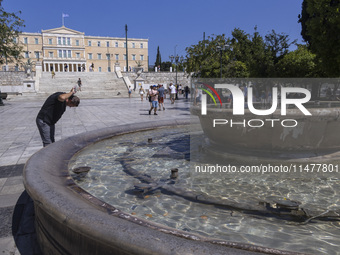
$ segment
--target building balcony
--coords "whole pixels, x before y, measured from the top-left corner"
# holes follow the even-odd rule
[[[58,62],[62,61],[67,62],[73,61],[74,62],[85,62],[86,60],[87,59],[83,57],[79,58],[74,58],[76,57],[70,58],[64,58],[48,57],[43,57],[43,61],[53,61]]]

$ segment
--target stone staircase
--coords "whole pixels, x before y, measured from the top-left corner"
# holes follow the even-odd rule
[[[37,94],[38,97],[46,97],[51,94],[58,91],[69,92],[71,88],[77,86],[77,82],[80,77],[82,84],[82,91],[78,91],[77,95],[82,98],[103,98],[124,97],[128,97],[128,90],[123,78],[118,78],[116,73],[85,72],[84,72],[77,73],[56,73],[55,77],[53,80],[50,73],[43,73],[39,81],[39,91]],[[133,92],[133,97],[138,97],[138,92]]]

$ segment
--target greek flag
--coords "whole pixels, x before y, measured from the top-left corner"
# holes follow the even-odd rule
[[[64,18],[65,17],[69,17],[69,15],[67,14],[62,13],[62,17]]]

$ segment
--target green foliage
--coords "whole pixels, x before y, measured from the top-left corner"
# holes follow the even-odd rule
[[[219,52],[216,47],[230,43],[230,42],[225,39],[225,35],[219,35],[214,38],[214,34],[211,38],[210,35],[207,40],[199,41],[197,45],[193,45],[185,49],[187,53],[185,66],[188,73],[194,73],[194,75],[206,78],[210,78],[219,77],[220,71],[220,50]],[[228,49],[222,52],[222,65],[225,66],[229,62],[232,50]]]
[[[0,64],[9,63],[19,60],[21,56],[22,48],[18,43],[14,43],[14,39],[19,37],[20,29],[23,25],[24,21],[18,17],[15,13],[10,13],[6,12],[2,6],[1,7],[2,0],[0,0]]]
[[[225,68],[225,72],[227,77],[241,78],[245,77],[249,77],[250,73],[249,73],[247,65],[241,61],[232,61],[234,62],[230,62]]]
[[[340,0],[304,0],[302,6],[302,10],[299,21],[302,27],[302,31],[301,33],[304,39],[308,44],[311,50],[322,62],[322,70],[330,77],[338,77],[340,74],[340,45],[339,41],[340,21]]]
[[[209,40],[201,41],[196,45],[186,48],[187,56],[186,69],[188,73],[193,73],[194,75],[206,78],[215,78],[220,77],[221,65],[220,63],[222,59],[222,77],[275,77],[277,74],[275,65],[288,53],[288,47],[296,41],[289,43],[288,35],[278,34],[274,30],[263,38],[257,31],[257,27],[255,27],[254,32],[251,36],[239,28],[233,29],[231,38],[226,38],[224,34],[216,36],[208,37]],[[221,52],[217,46],[230,45]]]
[[[309,78],[322,76],[320,69],[320,63],[316,60],[316,55],[310,52],[306,45],[298,45],[298,49],[294,51],[288,53],[279,61],[277,65],[277,69],[278,77],[285,77],[289,78],[296,77],[305,77]]]
[[[170,66],[171,68],[172,64],[170,61],[165,61],[167,62],[162,62],[161,65],[161,70],[164,71],[170,71]]]
[[[282,34],[277,34],[274,29],[273,31],[272,29],[271,33],[266,35],[265,38],[266,42],[266,46],[270,53],[275,64],[281,59],[288,53],[288,50],[291,45],[296,43],[297,40],[292,41],[294,42],[289,42],[289,36],[281,33]]]

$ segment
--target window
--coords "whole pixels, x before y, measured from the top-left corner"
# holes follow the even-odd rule
[[[62,58],[62,50],[58,50],[58,57],[61,58]]]
[[[143,43],[140,43],[140,48],[144,48],[144,47]]]
[[[119,54],[115,54],[115,60],[119,60]]]
[[[115,42],[115,47],[118,47],[118,42]]]
[[[136,55],[134,54],[132,54],[132,60],[136,60]]]
[[[102,59],[102,54],[100,53],[97,54],[97,59],[100,60]]]
[[[54,56],[53,52],[49,52],[49,58],[53,58]]]
[[[143,61],[144,61],[144,55],[140,55],[140,60]]]
[[[89,53],[88,55],[88,59],[92,59],[92,53]]]
[[[135,48],[135,43],[132,43],[132,48]]]
[[[88,41],[88,46],[92,46],[92,42],[90,41]]]
[[[71,50],[68,50],[68,58],[72,58],[72,55]]]
[[[71,41],[69,37],[67,39],[67,45],[71,45]]]
[[[67,51],[65,50],[63,50],[63,57],[66,58],[67,56]]]
[[[34,52],[35,54],[35,58],[38,59],[40,58],[40,52]]]
[[[38,38],[35,38],[35,44],[39,44],[39,42]]]
[[[99,47],[101,46],[101,42],[99,40],[97,43],[98,48]]]
[[[58,45],[61,45],[61,37],[58,37]]]
[[[111,72],[111,67],[108,67],[108,72]]]
[[[26,36],[24,39],[24,44],[28,44],[28,38]]]
[[[13,43],[17,43],[17,38],[13,38]]]
[[[79,59],[80,57],[80,53],[76,53],[76,58]]]
[[[52,45],[53,43],[53,42],[52,38],[49,38],[48,41],[49,45]]]
[[[29,52],[27,50],[25,53],[25,58],[29,58]]]
[[[101,72],[102,70],[101,66],[100,68],[99,66],[98,71]]]
[[[124,42],[124,48],[128,47],[127,46],[126,42]]]
[[[79,40],[76,40],[76,46],[79,46]]]
[[[110,47],[110,44],[108,40],[106,43],[107,48],[108,47]]]
[[[123,60],[126,60],[126,54],[123,55]]]
[[[66,45],[66,37],[63,37],[63,45]]]
[[[106,54],[106,59],[109,60],[110,60],[110,54]]]

